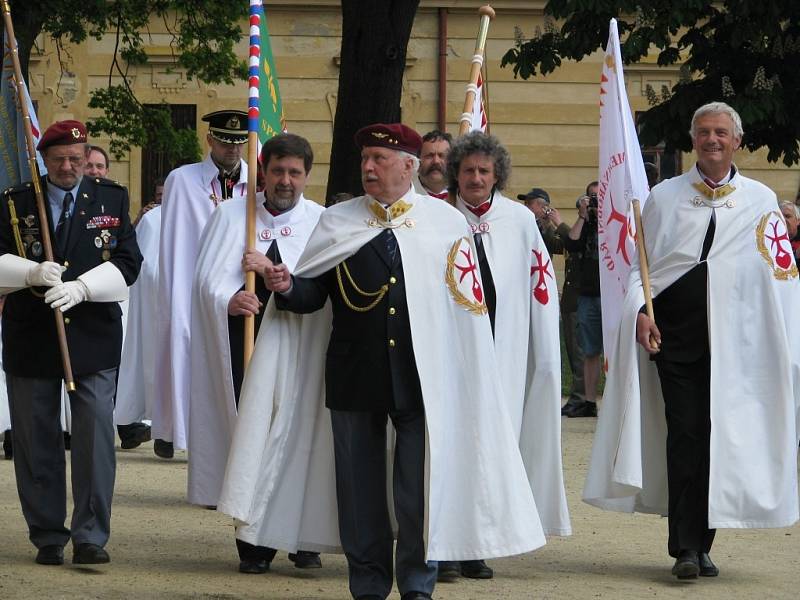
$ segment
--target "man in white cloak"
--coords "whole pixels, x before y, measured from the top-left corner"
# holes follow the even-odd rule
[[[153,402],[158,393],[155,384],[157,341],[158,337],[159,305],[157,296],[160,233],[161,229],[161,206],[157,205],[145,213],[135,227],[139,246],[144,259],[138,279],[130,289],[127,316],[127,324],[118,379],[114,418],[123,449],[131,449],[150,439],[150,426],[145,430],[141,429],[142,421],[151,419]],[[137,425],[133,435],[124,436],[132,425]]]
[[[549,535],[569,535],[571,531],[563,479],[560,438],[561,372],[558,324],[558,294],[554,269],[532,212],[502,194],[511,171],[511,161],[507,151],[494,136],[476,131],[459,138],[452,147],[447,159],[448,189],[456,196],[456,208],[466,216],[474,238],[484,291],[495,341],[495,349],[506,403],[545,533]],[[461,575],[473,578],[492,578],[492,570],[482,561],[463,561],[460,566]],[[446,571],[440,563],[440,579]]]
[[[212,507],[217,505],[237,415],[237,406],[243,378],[244,317],[253,315],[257,334],[270,293],[260,274],[266,265],[266,257],[293,270],[323,209],[321,205],[305,198],[303,194],[313,161],[313,152],[307,140],[295,134],[281,134],[266,141],[261,150],[260,182],[265,191],[257,193],[256,248],[245,252],[246,198],[238,198],[222,204],[213,214],[202,235],[193,288],[192,328],[193,336],[191,355],[192,370],[188,466],[188,498],[191,503]],[[237,539],[241,573],[266,573],[276,549],[256,545]],[[300,551],[289,555],[298,567],[320,567],[319,554]],[[245,271],[257,272],[256,293],[244,291]]]
[[[453,141],[449,133],[436,130],[431,130],[422,137],[422,145],[420,153],[420,163],[418,175],[414,182],[415,189],[421,194],[442,200],[448,200],[447,179],[446,168],[448,155]]]
[[[639,265],[631,273],[620,330],[610,367],[584,494],[585,502],[607,509],[667,514],[669,521],[668,552],[675,560],[672,573],[682,580],[719,574],[709,555],[716,528],[785,527],[798,521],[797,449],[800,396],[800,356],[797,307],[800,302],[798,271],[774,192],[741,174],[732,161],[743,135],[740,117],[730,106],[717,102],[701,106],[694,114],[690,132],[698,161],[689,171],[654,187],[643,209],[643,230],[656,322],[647,317]]]
[[[201,234],[207,221],[218,204],[228,199],[245,196],[247,184],[247,163],[240,157],[247,140],[247,113],[237,110],[222,110],[203,115],[203,120],[209,122],[207,140],[211,150],[204,161],[177,168],[168,175],[164,186],[158,274],[159,322],[156,381],[157,394],[154,398],[152,432],[155,453],[162,458],[173,458],[174,448],[186,449],[190,400],[191,290]]]
[[[265,269],[267,287],[281,294],[279,312],[270,301],[245,381],[219,509],[246,523],[259,522],[251,537],[283,549],[344,550],[348,560],[352,596],[364,599],[387,598],[393,586],[393,536],[387,492],[386,424],[390,418],[396,432],[391,492],[397,527],[396,581],[403,600],[430,599],[436,579],[436,560],[471,559],[525,553],[546,543],[502,393],[471,233],[463,216],[447,203],[414,193],[411,183],[421,143],[419,135],[407,126],[378,124],[361,129],[355,136],[361,150],[362,182],[367,194],[325,210],[292,276],[283,264]]]

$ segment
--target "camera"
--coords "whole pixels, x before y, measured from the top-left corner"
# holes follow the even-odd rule
[[[587,223],[597,223],[598,203],[598,197],[596,193],[590,193],[592,194],[582,196],[576,200],[576,208],[580,208],[582,201],[588,198],[587,213]]]
[[[596,193],[591,193],[589,196],[589,200],[587,208],[587,222],[591,224],[596,224],[598,216],[598,198]]]

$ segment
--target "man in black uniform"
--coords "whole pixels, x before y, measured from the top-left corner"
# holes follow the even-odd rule
[[[359,600],[385,599],[392,587],[393,539],[386,501],[386,421],[391,418],[396,434],[393,490],[398,527],[396,566],[398,587],[404,600],[428,599],[436,582],[436,563],[425,563],[425,521],[424,471],[425,467],[425,415],[421,388],[412,342],[402,258],[393,229],[386,228],[338,266],[314,278],[291,277],[285,265],[269,266],[264,272],[267,288],[282,294],[276,298],[277,308],[305,314],[320,309],[330,297],[333,313],[333,326],[328,348],[325,373],[326,405],[330,410],[334,442],[340,538],[348,560],[351,594]],[[361,151],[362,182],[366,193],[373,201],[375,214],[385,213],[400,221],[416,197],[411,186],[422,141],[416,132],[402,124],[376,125],[363,128],[355,136]]]
[[[127,189],[109,180],[85,177],[86,127],[78,121],[61,121],[49,126],[38,145],[49,174],[41,179],[55,263],[44,259],[41,229],[32,182],[5,191],[0,209],[0,289],[8,294],[2,318],[3,354],[14,439],[14,457],[18,491],[30,538],[38,550],[36,563],[52,565],[63,564],[63,547],[72,539],[74,564],[93,564],[110,562],[104,547],[110,534],[110,512],[115,474],[113,403],[122,342],[121,312],[118,303],[127,296],[127,287],[136,280],[142,260],[128,215],[129,205]],[[72,475],[74,506],[70,530],[65,528],[66,508],[65,456],[59,416],[63,371],[52,309],[62,310],[76,388],[70,395],[72,418]]]

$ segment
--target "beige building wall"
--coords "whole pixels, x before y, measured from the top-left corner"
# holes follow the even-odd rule
[[[574,202],[588,182],[597,178],[599,119],[598,102],[602,52],[597,52],[579,63],[567,62],[553,74],[526,80],[514,79],[511,68],[500,69],[500,58],[513,45],[515,25],[520,27],[526,36],[532,36],[536,26],[543,27],[542,3],[507,0],[492,3],[498,17],[491,24],[487,49],[490,129],[510,150],[514,167],[507,195],[514,196],[535,186],[548,189],[556,207],[570,209],[564,216],[573,219]],[[341,18],[340,3],[330,0],[268,2],[267,14],[288,129],[310,139],[316,158],[306,196],[323,202],[327,179],[338,83]],[[438,44],[440,8],[444,8],[447,27],[447,130],[456,133],[478,24],[477,8],[484,2],[421,0],[409,45],[402,108],[403,121],[423,133],[437,126],[438,96]],[[52,41],[43,39],[31,63],[31,95],[38,103],[38,116],[43,127],[55,120],[68,118],[87,119],[95,115],[87,107],[89,90],[107,85],[114,42],[111,32],[100,40],[91,40],[70,49],[67,69],[63,73]],[[132,70],[131,82],[140,102],[197,104],[197,128],[202,148],[206,148],[203,113],[225,108],[246,108],[247,89],[245,81],[233,86],[204,84],[188,80],[173,60],[164,24],[153,20],[147,50],[152,59],[147,66]],[[764,152],[740,154],[737,162],[744,172],[772,187],[782,199],[792,199],[800,186],[800,168],[767,163]],[[644,88],[649,83],[657,90],[676,81],[677,69],[661,69],[650,61],[625,69],[632,110],[647,110]],[[133,212],[149,193],[141,189],[141,149],[134,149],[130,154],[112,162],[111,175],[130,188]],[[242,58],[247,56],[246,36],[237,47]],[[693,163],[692,155],[682,157],[684,169]],[[96,139],[92,142],[108,147],[107,139]]]

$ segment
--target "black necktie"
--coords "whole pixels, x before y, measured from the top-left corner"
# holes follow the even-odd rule
[[[704,261],[706,260],[711,248],[715,232],[715,215],[712,209],[712,216],[710,220],[708,228],[705,236],[703,244],[700,258],[700,262]]]
[[[395,262],[397,254],[398,247],[397,240],[393,233],[392,229],[384,229],[385,240],[387,252],[392,264]]]
[[[492,331],[494,333],[495,314],[496,302],[496,291],[488,261],[482,240],[482,235],[479,233],[475,233],[474,238],[477,254],[477,260],[481,275],[483,286],[485,301],[489,314]]]
[[[63,254],[65,249],[69,231],[70,215],[70,210],[73,199],[71,192],[66,192],[63,198],[62,206],[62,210],[56,229],[55,235],[57,243]]]
[[[272,244],[271,244],[266,253],[266,257],[274,264],[280,264],[282,260],[278,247],[278,243],[277,240],[273,240]]]

